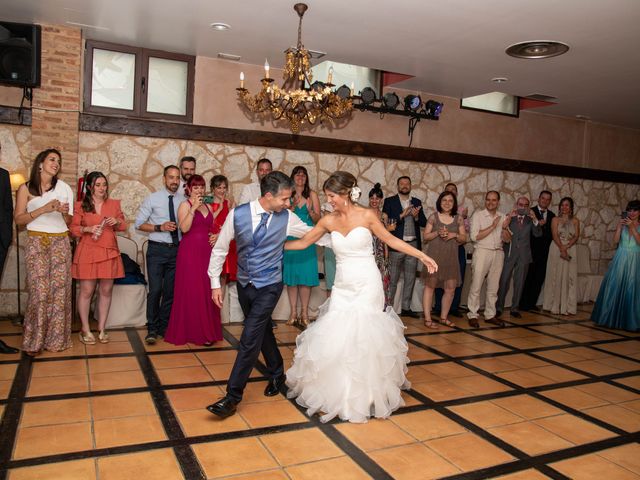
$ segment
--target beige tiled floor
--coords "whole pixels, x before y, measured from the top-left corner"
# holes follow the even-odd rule
[[[202,471],[206,478],[281,479],[440,478],[458,474],[470,479],[493,478],[516,480],[550,478],[544,472],[579,479],[640,479],[640,445],[631,441],[618,445],[611,443],[623,432],[640,432],[640,337],[592,328],[583,310],[575,319],[527,313],[507,327],[467,331],[465,320],[457,322],[461,329],[426,329],[420,320],[406,319],[410,364],[407,375],[413,390],[402,393],[407,405],[388,419],[356,424],[334,421],[325,425],[306,416],[304,410],[283,396],[264,397],[266,381],[259,368],[253,370],[237,414],[222,421],[204,409],[223,394],[237,352],[227,340],[208,348],[165,344],[143,345],[144,332],[113,331],[109,345],[84,346],[77,343],[69,351],[46,354],[32,362],[29,380],[23,386],[25,396],[12,403],[7,400],[20,360],[19,354],[0,357],[0,416],[15,432],[11,458],[7,458],[10,480],[45,478],[86,479],[183,479],[189,468]],[[298,329],[280,324],[276,334],[285,363],[291,363]],[[0,320],[0,336],[11,345],[19,345],[19,329]],[[548,470],[533,469],[527,458],[556,452]],[[226,332],[239,339],[242,325],[229,325]],[[580,449],[597,444],[595,451]],[[8,418],[17,412],[19,421]]]

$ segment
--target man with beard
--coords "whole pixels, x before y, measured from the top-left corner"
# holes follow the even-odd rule
[[[180,236],[176,218],[177,209],[181,202],[185,200],[184,192],[179,190],[180,180],[180,169],[174,165],[165,167],[163,177],[165,188],[148,196],[141,205],[135,222],[135,228],[149,234],[149,246],[146,257],[149,288],[147,299],[147,323],[148,333],[145,339],[147,344],[155,344],[158,336],[163,336],[167,327],[173,301],[173,296],[176,260]]]
[[[185,192],[185,186],[190,177],[196,173],[196,159],[191,156],[185,156],[181,158],[179,163],[180,169],[180,174],[181,180],[179,188],[180,191],[184,196]]]
[[[383,205],[383,212],[387,214],[390,223],[396,223],[396,228],[390,233],[420,250],[422,245],[420,229],[426,227],[427,221],[422,208],[422,202],[418,199],[411,196],[411,179],[405,175],[397,179],[398,195],[386,198]],[[392,302],[395,297],[400,273],[403,273],[403,286],[401,310],[400,315],[418,318],[419,314],[411,310],[411,300],[416,277],[418,259],[389,248],[390,272],[391,281],[390,296]]]
[[[271,173],[273,169],[272,162],[267,158],[261,158],[257,164],[256,170],[258,181],[245,186],[241,194],[238,204],[239,205],[253,201],[261,197],[260,183],[267,174]]]

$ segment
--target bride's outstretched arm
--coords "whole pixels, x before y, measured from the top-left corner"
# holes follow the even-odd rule
[[[296,240],[291,240],[286,242],[284,248],[286,250],[302,250],[319,241],[328,231],[325,226],[326,220],[325,222],[323,216],[318,223],[301,238]]]
[[[419,259],[425,266],[430,274],[437,271],[438,267],[436,262],[422,251],[415,248],[391,234],[384,226],[375,214],[370,214],[367,211],[367,218],[369,221],[370,228],[373,234],[390,247],[402,253],[410,255]]]

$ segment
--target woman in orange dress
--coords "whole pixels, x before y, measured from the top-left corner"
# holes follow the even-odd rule
[[[79,334],[80,341],[86,344],[95,344],[96,340],[90,329],[89,322],[89,313],[91,298],[98,285],[98,340],[102,343],[107,343],[109,339],[105,326],[110,306],[114,279],[124,277],[124,270],[118,246],[115,231],[126,231],[126,223],[120,205],[120,201],[108,198],[108,182],[103,173],[95,171],[89,174],[85,181],[86,192],[83,200],[75,205],[76,211],[70,229],[73,236],[81,239],[76,249],[72,265],[72,277],[79,280],[80,290],[78,301],[78,311],[82,324],[82,328]]]
[[[210,182],[210,186],[213,198],[212,210],[214,219],[213,233],[210,237],[214,244],[229,212],[235,206],[232,198],[227,198],[228,192],[228,179],[222,175],[214,175]],[[229,251],[224,264],[222,273],[225,283],[236,281],[237,269],[237,254],[235,241],[231,241]]]

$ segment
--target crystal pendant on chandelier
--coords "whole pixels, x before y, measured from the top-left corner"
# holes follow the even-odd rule
[[[287,122],[292,133],[298,134],[304,124],[315,125],[318,120],[333,122],[348,115],[353,109],[352,99],[348,98],[344,99],[332,92],[333,83],[316,82],[312,88],[305,88],[305,83],[312,85],[312,76],[310,59],[311,55],[302,43],[302,18],[308,7],[305,3],[294,4],[294,9],[299,17],[298,35],[297,46],[286,50],[286,61],[283,73],[284,81],[282,87],[275,85],[274,80],[268,77],[268,66],[265,70],[266,76],[261,80],[262,90],[253,96],[243,85],[243,76],[241,83],[241,87],[237,89],[239,100],[249,111],[267,116],[271,115],[273,120]]]

